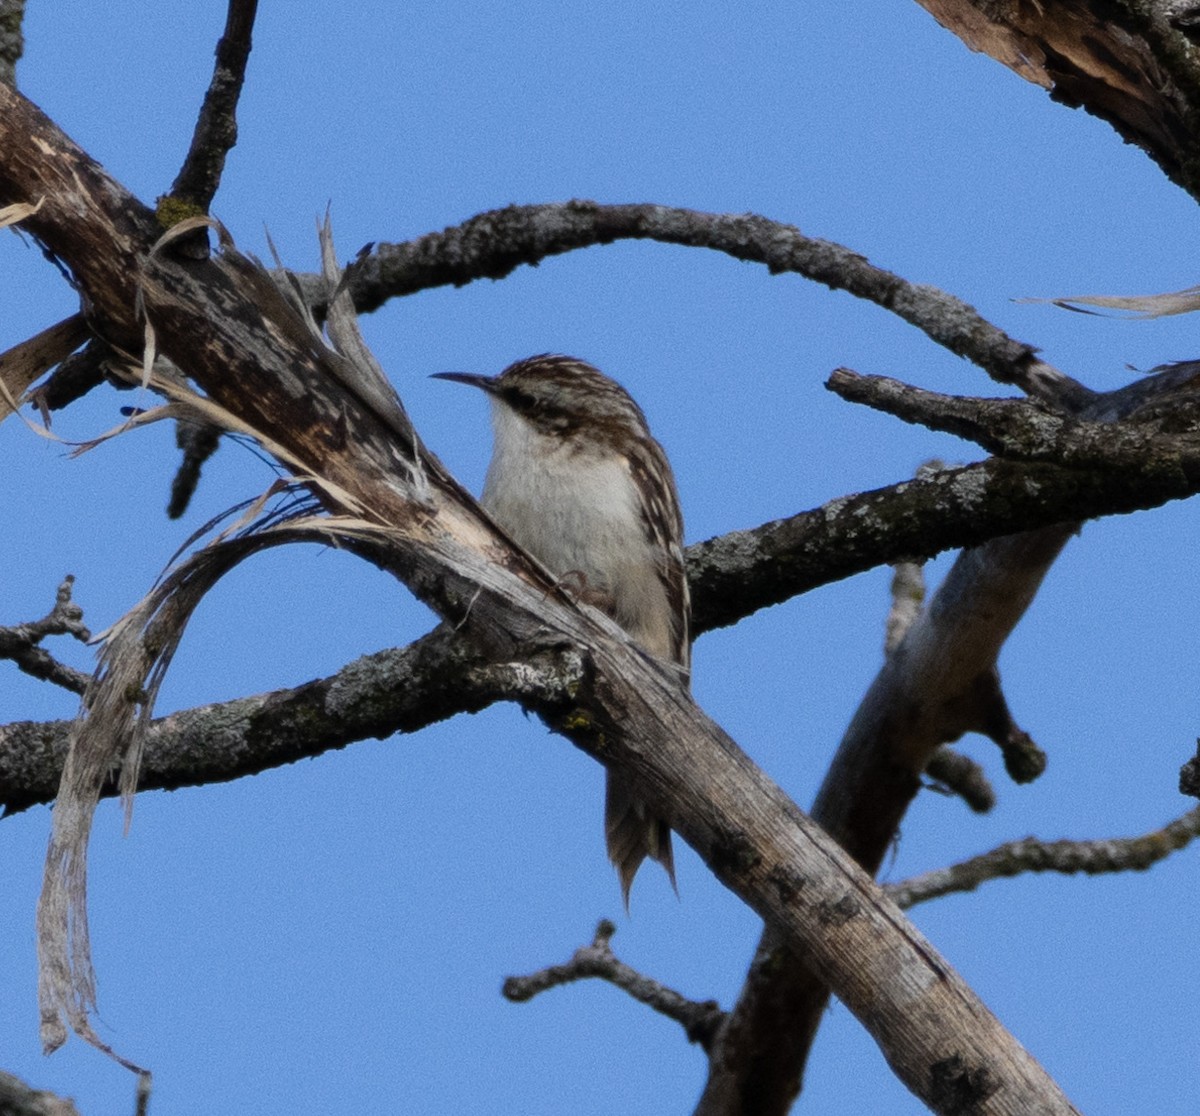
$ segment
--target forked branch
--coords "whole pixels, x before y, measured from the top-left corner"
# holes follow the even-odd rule
[[[467,496],[426,456],[417,469],[415,436],[396,426],[365,394],[349,389],[334,360],[269,295],[270,281],[227,245],[210,261],[180,261],[152,255],[140,237],[110,246],[107,258],[134,266],[98,265],[81,246],[123,236],[121,216],[137,204],[110,179],[102,192],[79,198],[99,172],[29,105],[0,89],[0,151],[23,153],[0,168],[0,197],[42,191],[47,197],[35,231],[73,267],[99,318],[110,309],[117,334],[134,328],[132,282],[139,276],[143,303],[164,351],[216,404],[265,435],[293,461],[311,469],[313,492],[336,512],[368,513],[380,525],[380,554],[393,572],[487,653],[566,646],[579,656],[585,682],[569,694],[530,693],[526,703],[589,754],[629,775],[639,795],[697,850],[718,878],[778,929],[870,1030],[907,1086],[942,1112],[969,1097],[977,1112],[1074,1111],[1055,1085],[861,870],[693,704],[672,674],[661,671],[604,618],[563,599],[535,566],[498,536]]]
[[[633,998],[682,1026],[689,1042],[697,1043],[708,1053],[715,1034],[725,1016],[715,1001],[693,1001],[620,961],[611,949],[611,939],[617,928],[611,921],[601,920],[592,943],[577,950],[568,962],[546,968],[525,976],[506,978],[501,993],[512,1002],[525,1002],[550,989],[584,979],[601,979],[626,992]]]

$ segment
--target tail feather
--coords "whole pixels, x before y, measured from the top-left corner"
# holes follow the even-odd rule
[[[676,886],[670,828],[663,820],[650,815],[644,803],[636,799],[625,780],[617,772],[609,771],[607,775],[605,813],[605,826],[608,855],[618,872],[625,905],[628,910],[631,885],[641,864],[646,857],[656,860],[664,867],[676,892]]]

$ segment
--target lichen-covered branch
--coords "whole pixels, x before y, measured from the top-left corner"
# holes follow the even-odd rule
[[[505,541],[436,461],[423,455],[394,395],[380,401],[361,388],[363,371],[378,386],[375,370],[343,368],[347,350],[332,355],[284,302],[271,281],[227,243],[209,261],[179,261],[151,246],[128,222],[137,204],[28,104],[0,86],[0,197],[45,193],[35,232],[72,267],[105,333],[136,327],[134,282],[163,352],[205,391],[206,405],[254,431],[307,480],[315,496],[345,522],[353,515],[377,544],[387,567],[490,657],[564,648],[579,656],[583,681],[567,695],[530,692],[523,700],[588,754],[628,775],[640,798],[696,849],[717,877],[780,933],[882,1045],[892,1068],[915,1094],[943,1112],[968,1100],[980,1114],[1020,1111],[1073,1112],[1073,1108],[1040,1066],[1010,1037],[954,971],[825,833],[808,819],[693,702],[675,675],[646,658],[610,620],[567,599],[539,567]],[[86,1019],[94,986],[62,983],[88,956],[59,950],[68,937],[59,925],[73,908],[52,884],[78,848],[60,793],[44,894],[43,1032],[51,1043],[61,1037],[60,1011],[76,1027]],[[91,750],[72,747],[84,780],[103,772]],[[124,686],[99,698],[137,701],[138,694]],[[105,239],[114,240],[101,264],[90,255]]]
[[[351,284],[357,308],[370,312],[388,299],[445,284],[460,286],[481,278],[500,279],[518,268],[566,252],[625,239],[642,239],[719,251],[736,259],[765,265],[772,274],[793,273],[873,302],[922,330],[936,343],[976,363],[998,382],[1016,384],[1029,394],[1056,400],[1073,400],[1088,394],[1085,388],[1041,360],[1032,346],[1013,340],[962,301],[934,287],[914,284],[869,262],[863,255],[836,243],[806,236],[796,227],[756,215],[715,214],[654,204],[604,205],[586,201],[512,207],[480,214],[457,226],[404,243],[381,245],[357,267]]]

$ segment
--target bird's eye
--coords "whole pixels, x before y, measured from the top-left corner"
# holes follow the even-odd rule
[[[534,395],[520,389],[514,388],[508,390],[505,394],[506,400],[513,409],[521,413],[530,413],[539,409],[539,402]]]

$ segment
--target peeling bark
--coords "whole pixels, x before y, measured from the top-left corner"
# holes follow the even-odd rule
[[[398,420],[347,381],[328,354],[308,342],[268,294],[268,283],[229,248],[206,262],[151,255],[146,212],[24,100],[0,88],[0,151],[21,153],[0,166],[0,196],[47,198],[31,229],[70,266],[89,299],[92,325],[110,341],[137,334],[133,287],[138,283],[163,352],[238,419],[268,433],[290,460],[314,467],[314,491],[335,511],[366,509],[390,535],[378,558],[488,655],[568,647],[580,658],[581,681],[564,692],[530,670],[527,704],[590,755],[629,774],[640,795],[693,846],[719,878],[772,925],[868,1028],[905,1084],[939,1112],[1062,1113],[1075,1111],[1056,1086],[851,859],[807,817],[697,708],[673,675],[663,672],[606,619],[563,598],[526,557],[513,550],[431,458],[424,461],[425,490],[415,485],[415,440]]]

